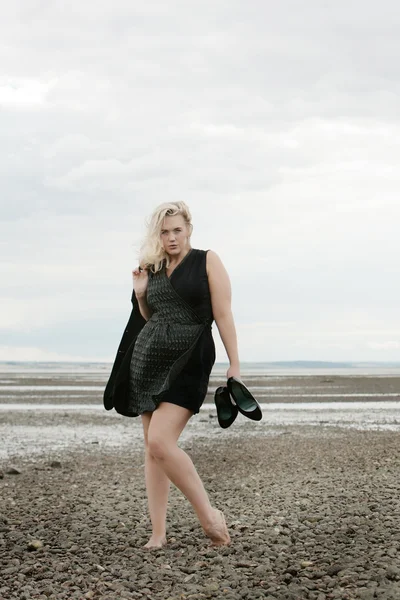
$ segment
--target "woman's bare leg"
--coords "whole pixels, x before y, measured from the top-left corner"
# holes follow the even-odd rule
[[[170,403],[162,402],[152,415],[147,434],[147,440],[149,451],[165,474],[186,497],[192,505],[206,534],[218,545],[228,544],[230,540],[223,515],[219,510],[213,508],[203,484],[190,458],[177,444],[180,435],[193,413],[189,410]]]
[[[153,413],[144,413],[142,416],[142,422],[144,431],[145,449],[145,479],[150,517],[152,525],[152,535],[144,548],[155,548],[162,547],[166,542],[166,516],[170,484],[170,480],[156,460],[149,451],[148,444],[148,431]]]

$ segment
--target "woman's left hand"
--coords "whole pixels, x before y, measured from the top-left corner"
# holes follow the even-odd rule
[[[235,377],[238,379],[240,379],[240,367],[239,365],[235,366],[236,365],[231,365],[228,370],[227,373],[227,377],[229,380],[229,377]]]

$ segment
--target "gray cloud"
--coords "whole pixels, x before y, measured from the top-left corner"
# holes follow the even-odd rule
[[[276,360],[288,358],[391,360],[398,356],[399,332],[397,272],[399,205],[400,119],[399,87],[400,17],[396,2],[362,2],[358,0],[328,4],[313,0],[300,7],[296,1],[273,2],[233,0],[229,3],[158,2],[70,3],[28,0],[5,6],[0,27],[0,108],[1,246],[2,306],[0,356],[66,356],[112,358],[129,309],[131,274],[146,217],[155,205],[165,200],[186,199],[192,210],[195,224],[194,245],[219,251],[231,275],[242,360]],[[92,333],[105,327],[103,338]],[[225,356],[218,341],[219,359]]]

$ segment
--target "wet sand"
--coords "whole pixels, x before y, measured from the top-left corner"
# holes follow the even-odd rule
[[[168,517],[168,546],[152,553],[141,549],[150,534],[143,474],[143,449],[140,443],[117,447],[89,442],[74,450],[66,448],[57,455],[21,457],[1,462],[0,482],[0,599],[91,599],[100,600],[134,598],[172,600],[211,598],[288,600],[363,599],[399,600],[400,596],[400,446],[398,433],[305,426],[270,428],[268,434],[251,421],[239,429],[240,435],[223,432],[205,435],[198,422],[192,422],[192,434],[180,442],[195,463],[214,504],[225,512],[232,539],[231,547],[216,549],[210,547],[187,500],[174,487],[171,492]],[[13,467],[20,472],[16,474],[8,473]]]
[[[400,377],[395,375],[330,375],[321,374],[296,376],[252,375],[243,377],[244,381],[261,403],[266,403],[304,401],[311,402],[344,400],[349,401],[372,401],[378,398],[400,400]],[[103,373],[69,373],[32,375],[16,373],[4,374],[0,377],[0,403],[25,402],[30,399],[36,403],[61,402],[81,402],[101,404],[103,391],[108,377],[108,371]],[[226,383],[226,379],[214,374],[210,380],[209,390],[205,402],[212,403],[215,388]]]

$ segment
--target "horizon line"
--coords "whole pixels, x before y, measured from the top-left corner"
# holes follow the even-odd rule
[[[387,365],[393,365],[400,366],[400,361],[385,361],[371,360],[367,361],[357,360],[332,360],[294,359],[292,360],[262,361],[240,361],[240,364],[292,364],[328,364],[339,365],[337,364],[366,365],[370,364]],[[96,360],[84,359],[82,360],[0,360],[0,364],[18,364],[23,363],[34,364],[43,363],[50,364],[73,363],[80,364],[84,363],[97,364],[112,364],[115,360]],[[220,362],[216,361],[213,365],[221,365],[225,366],[231,364],[228,362]]]

